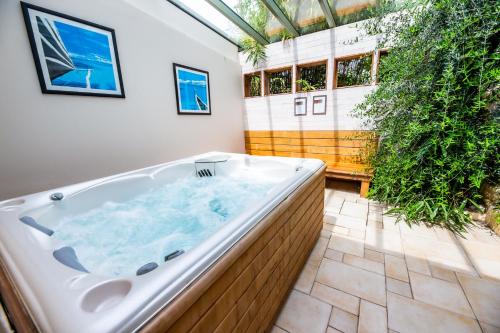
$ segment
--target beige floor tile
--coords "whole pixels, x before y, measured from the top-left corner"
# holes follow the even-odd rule
[[[347,216],[336,214],[327,214],[324,219],[325,223],[327,223],[346,228],[351,229],[357,229],[362,230],[366,229],[366,221],[367,220],[358,218]]]
[[[401,221],[398,222],[398,221],[397,217],[389,215],[383,215],[383,226],[385,230],[390,231],[397,232],[399,233],[400,232],[399,225],[405,222]]]
[[[387,309],[388,313],[388,324],[389,328],[401,333],[420,333],[424,332],[441,333],[482,333],[477,321],[469,317],[460,315],[455,313],[395,294],[389,292],[387,298],[388,305]]]
[[[369,205],[370,200],[365,198],[357,198],[355,202],[360,204],[364,204]]]
[[[270,333],[286,333],[288,332],[284,330],[277,326],[273,326],[273,328],[272,328]]]
[[[310,264],[306,264],[302,270],[294,286],[294,289],[298,290],[306,294],[310,293],[318,270],[318,266],[314,266]]]
[[[358,324],[358,317],[339,308],[333,307],[332,313],[330,318],[329,325],[345,333],[356,333]]]
[[[329,241],[328,248],[333,249],[338,251],[355,255],[362,257],[364,256],[364,245],[362,240],[357,239],[343,235],[333,234]]]
[[[478,241],[470,241],[461,239],[460,242],[471,259],[474,267],[481,277],[487,277],[495,279],[500,280],[500,246],[490,244],[486,244]]]
[[[369,249],[393,255],[403,257],[401,238],[398,232],[388,231],[384,229],[371,228],[367,228],[366,233],[365,243],[365,247]]]
[[[324,259],[321,264],[316,279],[316,281],[331,287],[378,304],[385,306],[386,302],[385,279],[383,276],[355,267],[351,266],[335,261]]]
[[[412,294],[410,284],[402,281],[390,278],[386,278],[386,280],[387,290],[394,293],[407,297],[412,298]]]
[[[359,320],[358,329],[357,333],[387,333],[387,315],[386,308],[366,301],[365,300],[361,300]]]
[[[332,231],[328,230],[322,229],[320,235],[322,237],[328,239],[331,237]]]
[[[405,258],[408,270],[411,271],[426,275],[431,275],[431,272],[428,264],[426,259],[412,256],[413,255],[406,255]]]
[[[408,273],[405,260],[401,258],[385,254],[385,270],[386,276],[392,278],[400,280],[405,282],[409,282]]]
[[[325,199],[325,209],[327,209],[331,207],[334,208],[338,207],[340,211],[340,209],[342,206],[345,200],[343,197],[333,195]]]
[[[340,212],[341,215],[348,216],[360,219],[366,220],[368,212],[368,204],[366,203],[363,204],[359,203],[354,203],[347,201],[345,201]]]
[[[496,327],[482,322],[480,322],[480,325],[483,330],[483,333],[500,333],[500,327]]]
[[[335,250],[329,249],[328,248],[325,252],[324,257],[329,259],[339,261],[341,262],[343,259],[343,253]]]
[[[369,260],[375,261],[383,264],[385,262],[384,255],[383,253],[375,251],[368,249],[365,248],[365,258]]]
[[[457,282],[457,279],[454,272],[450,270],[437,266],[432,265],[430,266],[431,272],[433,277],[451,282]]]
[[[410,272],[411,288],[412,288],[413,296],[416,300],[442,308],[446,310],[474,318],[474,315],[464,294],[460,286],[456,283],[452,283],[438,279],[412,272]]]
[[[325,222],[324,221],[322,230],[332,231],[335,226],[331,224],[329,224]],[[324,220],[326,219],[326,215],[325,214]]]
[[[497,281],[472,277],[460,274],[456,274],[473,309],[475,314],[480,321],[493,326],[500,327],[500,281]]]
[[[370,260],[356,256],[351,255],[349,254],[345,254],[343,260],[344,263],[353,266],[361,268],[378,274],[384,275],[384,265],[381,263]]]
[[[317,299],[294,290],[292,290],[276,322],[276,325],[285,330],[291,333],[324,333],[327,328],[332,306]]]
[[[349,233],[349,229],[347,228],[335,225],[333,225],[332,232],[338,234],[344,235],[348,235]]]
[[[367,224],[367,228],[383,229],[383,224],[382,222],[371,219],[369,214]]]
[[[342,333],[342,332],[334,328],[329,326],[327,329],[326,333]]]
[[[349,229],[349,231],[348,236],[362,240],[364,243],[365,235],[365,230],[351,229]]]
[[[316,267],[319,267],[329,242],[329,240],[323,238],[319,238],[308,259],[307,263]]]
[[[312,290],[311,295],[321,300],[341,309],[351,313],[355,315],[359,315],[359,304],[360,300],[358,297],[348,294],[344,292],[327,286],[320,283],[315,282]]]

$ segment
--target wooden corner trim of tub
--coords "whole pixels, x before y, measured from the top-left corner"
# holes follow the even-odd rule
[[[8,319],[16,332],[41,332],[35,324],[27,308],[24,303],[16,285],[14,283],[7,270],[2,258],[0,256],[0,300],[4,307]]]

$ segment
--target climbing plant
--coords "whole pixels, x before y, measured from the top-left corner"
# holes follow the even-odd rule
[[[369,197],[393,205],[392,212],[402,217],[408,224],[422,222],[444,226],[456,232],[461,232],[470,220],[466,210],[477,206],[482,200],[479,187],[486,182],[498,184],[500,171],[500,130],[499,115],[500,59],[500,2],[496,0],[421,0],[414,2],[404,2],[403,10],[386,16],[381,5],[376,19],[362,25],[367,34],[379,34],[380,48],[390,48],[390,52],[381,60],[380,69],[383,79],[378,86],[354,111],[355,115],[364,119],[367,125],[372,127],[380,137],[380,146],[372,161],[374,176]]]

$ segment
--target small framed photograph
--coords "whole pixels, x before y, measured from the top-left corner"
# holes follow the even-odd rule
[[[106,27],[40,7],[21,2],[21,6],[42,93],[49,94],[83,95],[125,98],[114,30]]]
[[[176,95],[177,109],[177,113],[180,115],[211,115],[209,79],[209,73],[206,71],[178,64],[174,63],[173,65]]]
[[[325,95],[318,95],[313,97],[313,115],[325,115],[326,113],[326,108],[327,96]]]
[[[303,116],[307,115],[307,98],[305,97],[296,97],[294,101],[294,115],[297,116]]]

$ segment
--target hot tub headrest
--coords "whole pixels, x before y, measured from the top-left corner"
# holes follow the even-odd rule
[[[158,266],[158,264],[154,262],[150,262],[142,266],[137,270],[136,275],[140,276],[141,275],[145,274],[157,268]]]
[[[84,272],[89,273],[89,272],[79,261],[73,248],[68,246],[65,246],[53,252],[53,257],[61,263],[76,270]]]
[[[50,236],[54,233],[54,231],[36,222],[32,217],[28,216],[24,216],[20,218],[20,221],[27,225],[28,225]]]

